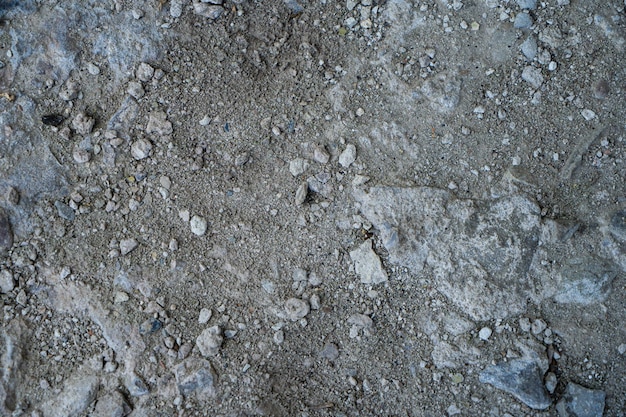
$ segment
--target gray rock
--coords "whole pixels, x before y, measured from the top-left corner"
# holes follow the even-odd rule
[[[339,356],[339,352],[338,348],[335,344],[331,343],[327,343],[319,354],[320,357],[333,361],[337,359]]]
[[[78,113],[72,121],[72,127],[78,134],[82,135],[86,135],[90,134],[92,130],[95,123],[95,120],[81,112],[82,113]]]
[[[537,1],[535,0],[517,0],[517,2],[518,6],[522,9],[535,10]]]
[[[149,156],[152,149],[152,145],[149,140],[142,138],[138,138],[131,146],[131,153],[132,157],[136,160],[141,160],[146,158]]]
[[[69,206],[66,204],[62,202],[57,200],[54,204],[57,210],[58,216],[68,221],[73,221],[75,218],[75,213],[73,209]]]
[[[373,251],[371,239],[368,239],[355,249],[350,252],[350,257],[354,264],[356,274],[360,277],[361,283],[368,284],[379,284],[387,281],[388,277],[377,254]]]
[[[81,415],[95,399],[99,383],[99,379],[94,375],[87,375],[80,373],[72,376],[65,382],[63,390],[52,400],[43,407],[45,417],[64,417]]]
[[[222,15],[224,11],[224,7],[217,5],[213,5],[201,2],[202,1],[195,0],[193,4],[194,12],[195,14],[214,20],[218,19]]]
[[[310,307],[309,303],[305,300],[300,299],[296,298],[291,298],[286,301],[284,306],[286,315],[290,320],[295,321],[299,320],[305,317],[310,311]]]
[[[527,59],[531,61],[536,57],[538,50],[537,42],[534,36],[529,36],[520,46],[520,50]]]
[[[150,134],[151,133],[156,133],[160,135],[170,135],[173,131],[172,123],[167,120],[166,114],[162,111],[153,111],[149,116],[149,120],[146,127],[146,132]]]
[[[529,13],[525,12],[522,12],[517,14],[514,20],[514,27],[520,29],[527,29],[531,27],[533,23],[532,17],[531,17]]]
[[[521,78],[535,88],[539,88],[543,83],[543,76],[539,68],[535,68],[531,66],[526,66],[522,72]]]
[[[121,393],[114,391],[98,398],[96,404],[93,414],[90,416],[97,417],[124,417],[130,414],[132,410],[130,406],[126,401],[124,397]]]
[[[151,80],[155,72],[154,68],[150,65],[144,62],[140,63],[136,71],[136,78],[143,82],[146,82]]]
[[[181,16],[183,11],[183,7],[182,0],[171,0],[170,3],[170,16],[174,18],[177,18]]]
[[[425,268],[432,270],[438,290],[475,320],[486,320],[520,314],[525,310],[528,298],[535,298],[536,291],[526,278],[537,244],[541,229],[540,209],[535,203],[520,194],[487,201],[465,200],[455,199],[448,191],[425,187],[410,188],[388,187],[373,187],[368,194],[359,190],[355,191],[355,197],[361,204],[361,213],[379,230],[383,245],[388,252],[391,263],[407,267],[417,274]]]
[[[206,233],[208,225],[206,219],[200,216],[195,215],[191,218],[190,223],[190,228],[192,233],[197,236],[202,236]]]
[[[4,209],[0,208],[0,255],[6,254],[13,246],[13,234],[9,218]],[[72,212],[73,215],[73,209]]]
[[[562,398],[557,404],[556,408],[560,417],[602,417],[604,412],[605,402],[606,395],[604,391],[589,389],[574,383],[570,382],[567,386],[566,390]]]
[[[560,280],[558,288],[554,298],[557,302],[565,304],[572,303],[586,305],[605,301],[610,292],[612,283],[619,272],[619,268],[610,261],[590,256],[586,257],[573,259],[568,261],[559,274]]]
[[[488,367],[480,373],[479,377],[480,383],[487,383],[492,385],[496,388],[507,392],[513,395],[529,407],[538,410],[544,410],[550,407],[552,401],[544,387],[542,379],[542,375],[538,365],[535,361],[524,359],[519,359],[493,365]]]
[[[292,159],[289,163],[289,170],[291,174],[295,177],[297,177],[305,172],[309,165],[308,161],[304,159],[300,158]]]
[[[134,373],[132,373],[126,377],[126,387],[130,395],[134,397],[137,397],[145,395],[149,393],[149,389],[143,379]]]
[[[4,269],[0,271],[0,293],[8,293],[12,291],[15,287],[15,282],[14,277],[11,271]]]
[[[345,149],[340,155],[338,161],[341,166],[345,168],[348,168],[356,159],[356,149],[355,145],[351,144],[348,144]]]
[[[130,83],[129,81],[127,88],[127,92],[128,94],[136,99],[140,99],[141,98],[145,95],[145,91],[141,83],[136,81],[131,81]]]
[[[127,239],[123,239],[120,243],[120,252],[123,256],[128,254],[138,247],[138,243],[135,238],[131,238]]]
[[[224,339],[222,335],[222,332],[219,326],[214,326],[204,330],[196,339],[196,344],[200,351],[203,356],[214,356],[218,354],[221,347]]]
[[[179,392],[186,398],[194,394],[199,397],[207,396],[211,397],[215,395],[216,391],[215,385],[217,377],[209,361],[197,358],[188,358],[174,368],[174,372]]]
[[[610,220],[610,224],[609,229],[611,233],[619,240],[626,242],[626,210],[622,210],[615,212],[612,216]]]

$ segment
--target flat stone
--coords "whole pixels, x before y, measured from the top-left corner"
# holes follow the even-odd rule
[[[382,242],[389,255],[390,263],[408,268],[418,274],[426,268],[433,273],[436,288],[474,320],[480,321],[520,314],[525,310],[529,298],[535,298],[533,286],[529,284],[527,277],[541,231],[541,220],[540,209],[535,203],[521,195],[508,196],[497,199],[484,201],[455,199],[448,191],[427,187],[405,188],[395,187],[372,187],[368,192],[358,189],[353,192],[356,200],[361,203],[360,213],[379,231]],[[505,241],[498,236],[508,236]]]
[[[214,326],[204,330],[196,339],[196,344],[199,349],[201,354],[206,357],[210,356],[214,356],[218,354],[221,347],[224,339],[221,330],[219,326]]]
[[[126,401],[124,397],[121,393],[115,391],[98,397],[94,411],[90,416],[97,417],[126,417],[132,410],[130,406]]]
[[[286,301],[284,306],[286,315],[290,320],[295,321],[299,320],[307,316],[310,311],[310,307],[309,303],[305,300],[300,299],[296,298],[291,298]]]
[[[182,396],[187,397],[194,395],[201,397],[213,397],[216,393],[216,389],[215,384],[217,380],[217,376],[208,360],[196,358],[189,358],[179,364],[174,368],[174,372],[178,389]]]
[[[602,417],[604,412],[605,402],[606,395],[604,391],[589,389],[571,382],[567,386],[564,395],[558,403],[556,407],[559,417]]]
[[[485,341],[489,339],[492,334],[492,330],[491,329],[487,327],[483,327],[479,332],[479,337],[480,339]]]
[[[566,264],[558,274],[559,282],[556,294],[554,298],[558,303],[588,305],[605,301],[610,293],[612,281],[617,277],[620,270],[618,266],[609,261],[590,256],[568,260]]]
[[[195,14],[214,20],[218,19],[224,12],[224,7],[217,5],[213,5],[194,0],[193,6]]]
[[[355,272],[360,278],[361,283],[368,284],[379,284],[387,281],[388,277],[377,254],[373,251],[371,239],[368,239],[358,247],[350,252],[350,256],[354,264]]]
[[[72,376],[65,382],[63,390],[59,394],[55,395],[54,399],[43,408],[46,410],[45,417],[64,417],[77,415],[81,415],[96,398],[99,383],[99,379],[94,375],[87,375],[80,373]]]
[[[75,213],[73,209],[71,207],[64,203],[60,201],[55,201],[55,203],[54,204],[57,210],[58,216],[68,221],[73,221],[75,218]]]
[[[151,133],[156,133],[160,135],[170,135],[173,131],[172,123],[167,120],[167,116],[163,111],[157,110],[159,111],[154,111],[149,115],[149,119],[148,123],[146,127],[146,132],[150,134]]]
[[[199,324],[206,324],[210,319],[212,315],[212,313],[211,309],[207,308],[202,308],[199,314],[198,320]]]
[[[131,146],[131,156],[136,160],[141,160],[146,158],[149,156],[152,149],[152,145],[150,141],[146,139],[142,138],[135,140]]]
[[[530,36],[520,45],[520,49],[523,55],[531,62],[537,55],[538,50],[538,46],[536,40],[534,36]]]
[[[533,20],[529,13],[523,12],[517,14],[514,20],[514,27],[520,29],[527,29],[531,27],[533,23]]]
[[[132,238],[128,239],[124,239],[120,241],[120,252],[123,256],[128,254],[138,247],[138,243],[135,238]]]
[[[516,2],[521,9],[535,10],[536,8],[537,1],[535,0],[517,0]]]
[[[538,410],[544,410],[551,406],[552,401],[544,387],[543,382],[543,377],[538,365],[535,361],[523,359],[509,361],[490,366],[481,372],[478,379],[482,383],[487,383],[492,385],[496,388],[502,390],[511,394],[529,407]]]
[[[543,83],[543,76],[540,69],[530,66],[526,66],[522,72],[521,76],[523,80],[530,84],[533,88],[539,88]]]
[[[331,343],[327,343],[319,354],[320,357],[333,361],[337,359],[339,356],[339,352],[338,348],[335,344]]]
[[[357,154],[356,153],[356,147],[352,144],[348,144],[345,149],[340,155],[338,161],[341,166],[347,169],[351,164],[355,162]]]
[[[14,277],[11,271],[4,269],[0,271],[0,292],[4,293],[8,293],[12,291],[15,287],[15,282]]]

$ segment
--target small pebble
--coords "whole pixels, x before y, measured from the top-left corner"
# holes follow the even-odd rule
[[[516,16],[514,22],[514,27],[518,29],[527,29],[531,27],[533,23],[532,17],[531,17],[529,13],[523,12],[516,14]]]
[[[609,85],[607,81],[604,79],[602,79],[595,83],[594,88],[593,94],[596,99],[603,99],[607,97],[610,91]]]
[[[78,144],[74,146],[74,147],[72,155],[75,162],[79,164],[83,164],[89,162],[91,159],[91,152]]]
[[[146,82],[151,80],[155,72],[155,69],[150,65],[144,62],[143,62],[141,63],[140,63],[136,71],[136,78],[143,82]]]
[[[297,321],[303,318],[309,314],[310,308],[309,303],[304,300],[296,298],[291,298],[286,301],[284,306],[286,315],[289,319],[293,321]]]
[[[537,319],[532,323],[531,328],[531,330],[534,335],[537,335],[541,333],[547,328],[547,324],[543,320],[539,319]]]
[[[319,355],[321,357],[329,360],[332,361],[336,360],[339,356],[339,350],[337,346],[335,344],[331,343],[327,343],[322,350]]]
[[[480,339],[485,341],[489,339],[492,334],[492,330],[491,329],[487,327],[483,327],[479,332],[479,337]]]
[[[273,336],[273,339],[276,344],[282,344],[284,341],[284,332],[281,330],[279,330],[275,332]]]
[[[302,174],[306,171],[309,165],[308,161],[305,160],[301,158],[297,158],[292,160],[289,162],[289,170],[292,175],[292,176],[297,177]]]
[[[207,221],[202,217],[195,215],[191,218],[190,222],[190,226],[192,233],[198,236],[202,236],[206,233],[207,229]]]
[[[5,269],[0,271],[0,292],[5,293],[9,293],[15,288],[15,284],[14,277],[11,271]]]
[[[299,206],[303,204],[306,200],[308,192],[308,183],[306,182],[302,182],[297,189],[295,195],[295,204]]]
[[[199,324],[206,324],[210,319],[212,315],[212,313],[211,309],[207,308],[202,308],[199,314],[198,320]]]
[[[138,242],[133,238],[129,238],[131,239],[125,239],[121,240],[119,245],[120,249],[120,253],[123,255],[127,255],[128,254],[138,247]]]
[[[141,160],[146,158],[149,156],[152,149],[152,143],[146,139],[140,138],[133,142],[131,146],[131,153],[132,157],[136,160]]]
[[[221,347],[224,339],[222,335],[221,329],[217,325],[204,330],[196,339],[196,344],[200,351],[203,356],[214,356],[218,354]]]
[[[557,379],[556,375],[552,372],[548,372],[545,377],[545,386],[549,393],[553,394],[556,388],[558,382]]]
[[[143,87],[140,82],[134,81],[132,81],[128,83],[127,89],[127,93],[134,98],[138,100],[138,99],[142,98],[145,94],[144,88]]]
[[[622,355],[624,355],[626,352],[626,344],[620,344],[617,349],[619,354]]]
[[[524,317],[519,319],[520,330],[523,332],[529,332],[531,328],[530,318]]]
[[[589,109],[585,109],[581,111],[581,115],[586,119],[584,120],[590,121],[596,118],[596,113]]]
[[[321,164],[325,164],[328,163],[330,159],[330,155],[328,153],[324,148],[320,146],[321,147],[316,147],[314,151],[314,160]]]
[[[338,160],[340,165],[345,168],[348,168],[351,164],[355,162],[356,158],[356,149],[355,145],[351,144],[348,144],[345,149],[340,155]]]
[[[75,130],[77,134],[82,135],[87,135],[91,133],[95,123],[94,119],[81,112],[76,115],[72,121],[72,128]]]

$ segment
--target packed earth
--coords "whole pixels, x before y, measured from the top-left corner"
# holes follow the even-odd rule
[[[621,0],[0,0],[0,355],[0,415],[40,417],[265,416],[552,416],[565,417],[626,416],[626,3]]]

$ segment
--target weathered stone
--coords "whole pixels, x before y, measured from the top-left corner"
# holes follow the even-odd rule
[[[543,410],[549,408],[552,401],[544,387],[543,382],[543,376],[539,367],[535,361],[524,359],[518,359],[493,365],[488,367],[480,373],[479,377],[480,383],[487,383],[492,385],[498,389],[508,392],[517,398],[529,407],[538,410]]]
[[[368,239],[355,249],[350,252],[350,257],[354,263],[355,273],[359,276],[362,283],[369,284],[377,284],[388,281],[388,277],[377,254],[373,251],[371,239]]]
[[[94,417],[126,417],[132,410],[130,406],[126,401],[124,397],[121,393],[114,391],[98,398],[96,404],[93,414],[90,414]]]
[[[602,417],[604,412],[605,402],[606,395],[604,391],[589,389],[571,382],[567,386],[566,391],[556,407],[559,417]]]
[[[10,222],[8,216],[4,210],[0,207],[0,256],[5,255],[8,251],[13,245],[13,234]]]
[[[198,396],[214,396],[216,392],[215,385],[217,377],[209,361],[197,358],[189,358],[176,366],[174,371],[179,392],[186,398],[194,394]]]
[[[618,267],[611,262],[590,256],[583,258],[577,258],[569,261],[559,273],[560,283],[554,298],[558,303],[572,303],[586,305],[606,300],[611,288],[611,284],[619,271]]]
[[[224,339],[222,335],[222,332],[219,326],[214,326],[204,330],[196,339],[196,344],[200,351],[203,356],[214,356],[218,354]]]
[[[499,318],[521,313],[525,310],[528,298],[535,298],[535,290],[526,277],[536,249],[541,228],[540,208],[534,203],[520,194],[487,201],[465,200],[456,199],[447,191],[428,187],[408,188],[386,187],[373,187],[368,194],[359,190],[355,191],[355,197],[361,204],[361,212],[379,231],[391,263],[407,267],[417,273],[426,268],[432,270],[438,290],[477,321]]]

